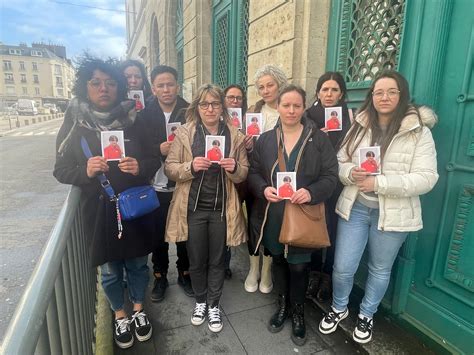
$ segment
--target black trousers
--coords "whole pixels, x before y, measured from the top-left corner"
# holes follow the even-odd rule
[[[292,304],[296,303],[300,304],[304,304],[306,291],[308,284],[308,280],[309,272],[308,263],[294,264],[289,264],[283,254],[278,255],[274,255],[272,269],[275,288],[278,294],[289,296],[289,299]]]
[[[332,196],[325,202],[326,218],[326,222],[331,246],[326,248],[326,256],[324,261],[323,258],[323,249],[318,249],[312,253],[310,269],[313,271],[321,271],[329,275],[332,275],[334,260],[338,220],[339,216],[336,214],[335,210],[338,198],[343,188],[342,184],[339,182]]]
[[[160,202],[160,207],[155,212],[155,237],[152,257],[153,269],[155,273],[167,274],[169,265],[169,243],[165,242],[166,221],[171,200],[173,193],[171,192],[157,192],[157,195]],[[189,267],[189,261],[186,246],[186,242],[176,242],[177,250],[177,260],[176,264],[178,271],[182,272],[184,271],[188,271]]]
[[[221,296],[224,282],[225,268],[226,232],[226,220],[221,211],[209,211],[197,210],[193,212],[188,210],[188,236],[187,247],[190,265],[189,270],[193,289],[195,294],[196,302],[200,303],[207,302],[211,304],[218,302]]]

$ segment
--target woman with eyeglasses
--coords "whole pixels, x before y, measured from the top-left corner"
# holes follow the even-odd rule
[[[222,90],[214,85],[206,84],[198,89],[197,93],[186,112],[186,124],[178,128],[176,135],[165,163],[165,172],[169,179],[177,182],[168,214],[166,232],[166,242],[187,241],[190,274],[196,302],[191,318],[191,324],[199,327],[208,318],[208,328],[213,332],[221,332],[223,325],[219,304],[224,282],[225,266],[224,261],[226,247],[237,246],[246,241],[247,237],[244,217],[235,184],[245,180],[248,172],[248,163],[243,134],[231,124],[225,105],[225,99]],[[212,162],[205,156],[206,135],[225,136],[225,147],[221,146],[224,157],[218,162]]]
[[[408,83],[402,75],[394,71],[383,71],[373,82],[359,113],[344,140],[338,153],[339,169],[339,178],[345,186],[337,203],[336,212],[340,216],[338,225],[333,276],[333,300],[331,310],[319,323],[319,331],[325,335],[335,331],[340,321],[348,316],[347,306],[352,288],[355,274],[365,249],[368,248],[368,276],[353,337],[356,342],[367,343],[372,339],[373,318],[389,284],[392,266],[409,232],[417,231],[423,228],[420,200],[419,196],[430,191],[438,181],[436,150],[430,129],[436,124],[437,118],[434,112],[426,107],[418,107],[411,103]],[[381,158],[380,162],[381,174],[374,175],[359,166],[359,149],[379,145]]]
[[[272,65],[265,65],[257,70],[254,76],[255,87],[258,94],[262,99],[256,102],[256,104],[250,107],[248,111],[254,113],[263,113],[263,128],[262,133],[273,129],[278,122],[279,114],[277,110],[279,90],[283,87],[287,85],[287,78],[285,73],[279,67]],[[250,266],[249,271],[244,283],[244,287],[247,292],[254,292],[258,290],[263,293],[270,293],[273,288],[273,283],[271,271],[272,258],[269,250],[264,248],[262,259],[262,266],[260,272],[260,256],[259,249],[253,241],[257,239],[260,231],[249,223],[249,241],[248,245]],[[251,211],[253,201],[247,203],[250,199],[255,200],[250,194],[246,200],[248,215],[250,215],[249,208]]]
[[[59,182],[78,186],[81,190],[81,208],[83,216],[83,225],[90,249],[92,266],[100,266],[102,285],[111,307],[115,314],[114,327],[114,339],[119,348],[128,348],[132,346],[135,338],[139,341],[146,341],[151,337],[152,327],[143,307],[144,298],[149,278],[147,262],[152,245],[153,222],[151,213],[133,220],[119,222],[115,204],[102,187],[98,176],[104,174],[110,183],[116,195],[129,188],[149,184],[160,164],[159,156],[153,153],[151,138],[144,123],[137,118],[134,101],[126,99],[127,88],[125,78],[115,65],[87,56],[78,67],[74,89],[75,98],[71,100],[57,138],[57,151],[54,175]],[[108,161],[102,156],[101,135],[102,131],[123,131],[126,156],[117,161]],[[124,307],[123,270],[127,273],[127,289],[134,313],[129,318]],[[87,150],[86,145],[90,151],[92,158]],[[123,229],[120,234],[120,224]]]
[[[352,110],[348,108],[345,100],[347,91],[345,82],[341,74],[337,72],[325,72],[318,80],[316,86],[316,100],[306,111],[307,117],[313,121],[319,129],[327,134],[336,152],[338,151],[341,142],[351,126],[352,114]],[[338,216],[335,211],[336,203],[343,188],[342,184],[339,180],[336,188],[331,196],[325,203],[327,228],[331,243],[329,247],[317,250],[313,253],[310,266],[311,270],[309,284],[307,292],[307,297],[314,299],[315,298],[320,302],[327,302],[330,298],[332,294],[332,285],[331,280],[334,261],[335,245],[337,230]],[[341,130],[333,131],[329,131],[326,122],[326,108],[341,106],[341,117],[342,125]]]
[[[232,84],[224,89],[225,101],[225,109],[234,108],[241,108],[242,117],[241,117],[243,121],[247,110],[247,99],[245,90],[239,85],[236,84]],[[247,185],[246,181],[245,181],[237,185],[237,189],[241,200],[246,202],[247,216],[249,209],[246,198],[247,194]],[[227,247],[225,258],[225,278],[229,280],[232,276],[232,272],[230,268],[231,254],[231,249]],[[253,141],[252,137],[245,137],[245,146],[248,154],[252,149],[253,145]],[[242,123],[243,128],[243,122]]]

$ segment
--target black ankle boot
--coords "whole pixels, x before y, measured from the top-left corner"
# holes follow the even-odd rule
[[[273,333],[276,333],[282,330],[285,321],[289,315],[289,307],[288,296],[283,295],[279,295],[278,304],[278,310],[271,318],[268,326],[268,330]]]
[[[305,344],[306,338],[306,330],[304,318],[304,304],[294,303],[292,306],[292,332],[291,339],[296,345],[301,346]]]

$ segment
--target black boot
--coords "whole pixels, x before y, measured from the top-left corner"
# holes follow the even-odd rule
[[[331,275],[325,273],[321,273],[321,277],[320,281],[319,290],[317,294],[317,300],[322,303],[329,301],[332,295],[332,288]]]
[[[306,338],[306,330],[304,318],[304,304],[294,303],[292,306],[292,332],[291,339],[296,345],[301,346],[305,344]]]
[[[288,296],[283,295],[279,295],[278,304],[278,309],[276,313],[272,316],[268,325],[268,330],[273,333],[276,333],[282,330],[285,321],[289,315],[289,307]]]

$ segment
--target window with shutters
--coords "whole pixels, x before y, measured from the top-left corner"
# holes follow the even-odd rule
[[[331,16],[328,56],[328,70],[337,70],[343,74],[349,89],[356,87],[368,87],[379,72],[385,69],[397,69],[403,33],[406,0],[344,0],[339,2],[334,2],[331,11],[337,16]]]
[[[180,94],[182,94],[183,87],[182,86],[183,82],[184,66],[184,39],[183,4],[183,0],[177,0],[176,21],[176,34],[175,39],[177,55],[177,62],[178,82],[180,86]]]
[[[247,82],[247,60],[248,38],[248,0],[213,0],[213,66],[212,70],[214,83],[224,88],[231,84],[239,84],[246,88]]]

